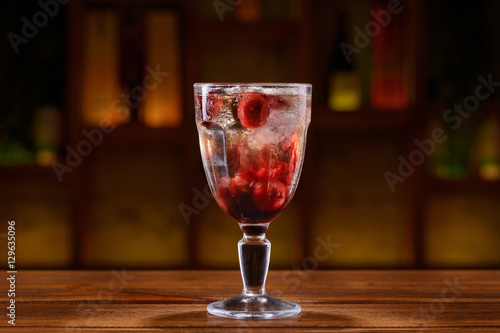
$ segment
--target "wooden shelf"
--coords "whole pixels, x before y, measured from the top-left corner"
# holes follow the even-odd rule
[[[427,185],[428,183],[428,190],[436,192],[455,193],[468,193],[472,192],[477,193],[482,193],[486,194],[491,193],[500,193],[500,180],[489,181],[476,177],[470,177],[466,179],[460,180],[454,180],[442,179],[429,175]]]
[[[28,165],[21,166],[0,166],[0,179],[23,178],[48,178],[53,177],[56,181],[57,179],[55,175],[54,171],[51,166]]]
[[[400,129],[404,128],[409,123],[411,110],[393,111],[382,111],[369,108],[365,108],[355,111],[334,111],[324,107],[313,108],[311,125],[318,129],[344,130],[351,131],[377,130]]]
[[[234,36],[237,35],[246,41],[259,42],[277,42],[281,40],[288,40],[295,37],[298,33],[299,27],[296,22],[287,20],[279,21],[262,21],[247,23],[233,21],[225,22],[209,21],[205,20],[194,24],[193,28],[202,41],[208,40],[226,43],[235,41]]]
[[[174,127],[151,128],[141,124],[124,124],[116,127],[111,133],[107,134],[103,133],[103,138],[102,143],[106,145],[117,146],[142,146],[146,145],[153,146],[163,146],[167,147],[179,144],[182,138],[183,130],[181,125]],[[86,140],[85,136],[81,135],[78,140]],[[94,128],[87,128],[88,132]]]
[[[169,8],[173,6],[179,6],[179,0],[146,0],[139,2],[136,0],[90,0],[86,2],[86,6],[96,6],[101,7],[110,6],[108,7],[117,6],[127,6],[139,8],[143,7],[154,8]]]

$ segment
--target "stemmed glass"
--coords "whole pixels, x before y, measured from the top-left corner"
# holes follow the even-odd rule
[[[300,305],[278,299],[267,294],[265,290],[265,284],[269,264],[271,243],[264,236],[269,225],[283,210],[287,206],[294,194],[299,180],[304,155],[307,129],[310,122],[312,85],[306,84],[252,83],[233,84],[196,83],[194,87],[197,126],[203,163],[210,188],[219,206],[229,215],[238,222],[244,236],[238,243],[239,262],[243,281],[243,290],[241,294],[230,299],[209,304],[207,309],[210,314],[224,317],[240,319],[266,319],[286,317],[298,314],[301,310]]]

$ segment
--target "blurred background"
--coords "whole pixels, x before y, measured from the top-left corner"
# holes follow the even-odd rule
[[[3,1],[1,5],[0,94],[3,105],[0,114],[0,233],[2,264],[6,263],[7,221],[16,220],[16,259],[18,268],[237,268],[237,242],[242,236],[238,227],[207,194],[194,121],[193,82],[309,82],[313,84],[313,108],[303,173],[294,200],[266,233],[273,246],[271,268],[402,268],[459,268],[498,267],[500,263],[500,91],[500,23],[500,2],[491,0],[464,1],[302,0],[143,0],[42,0],[38,2]]]

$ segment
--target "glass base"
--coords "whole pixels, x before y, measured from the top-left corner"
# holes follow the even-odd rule
[[[272,319],[293,316],[301,312],[301,306],[295,303],[284,301],[271,296],[266,293],[262,295],[246,295],[242,293],[242,294],[227,300],[215,302],[208,305],[207,309],[210,314],[223,317],[237,319]]]

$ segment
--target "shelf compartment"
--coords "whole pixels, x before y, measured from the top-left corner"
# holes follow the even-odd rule
[[[235,22],[220,22],[202,21],[194,24],[193,29],[201,40],[212,40],[232,42],[236,36],[242,36],[245,40],[255,42],[269,42],[280,41],[284,39],[288,40],[296,37],[299,31],[299,24],[293,21],[263,21],[247,23]]]
[[[312,120],[311,125],[319,129],[346,130],[373,130],[396,129],[401,129],[409,124],[411,111],[410,110],[396,111],[384,111],[374,110],[368,107],[362,108],[356,111],[343,112],[331,110],[325,107],[313,108]]]

